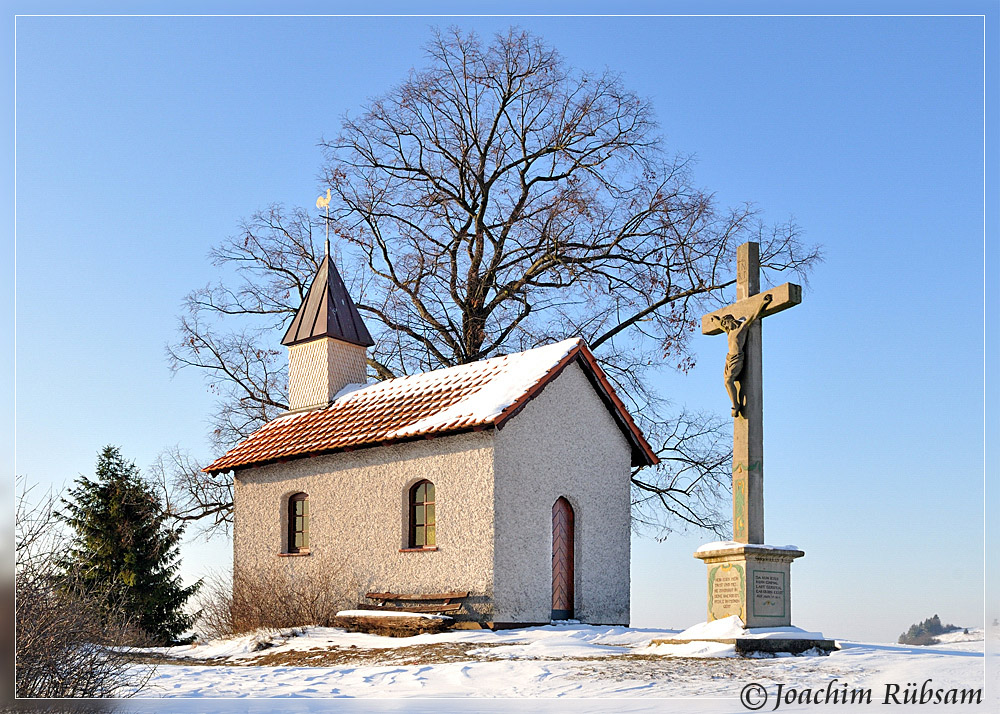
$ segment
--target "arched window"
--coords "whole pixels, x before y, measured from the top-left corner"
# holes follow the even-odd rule
[[[409,505],[409,548],[415,548],[432,547],[436,545],[435,488],[432,482],[424,480],[414,485],[410,490]]]
[[[308,494],[300,492],[292,495],[289,499],[288,506],[288,545],[287,552],[292,553],[307,552],[309,547],[309,521]]]

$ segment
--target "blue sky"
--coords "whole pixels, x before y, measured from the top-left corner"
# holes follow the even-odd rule
[[[185,293],[215,278],[208,247],[235,231],[239,220],[271,202],[310,206],[319,192],[320,138],[336,135],[340,117],[420,67],[431,26],[458,25],[487,35],[514,22],[542,36],[578,68],[619,70],[630,88],[652,100],[669,149],[696,155],[695,179],[724,205],[753,200],[773,222],[793,218],[826,255],[805,289],[803,304],[765,324],[766,540],[803,547],[807,556],[793,565],[793,623],[840,637],[893,639],[911,623],[936,613],[962,626],[983,624],[984,462],[984,307],[995,317],[995,299],[984,303],[984,265],[996,266],[996,216],[990,213],[984,244],[984,19],[977,17],[647,17],[643,18],[19,17],[16,26],[16,291],[16,344],[0,356],[0,370],[10,376],[16,358],[16,415],[1,417],[17,429],[4,466],[43,485],[60,486],[91,470],[100,446],[115,442],[143,468],[174,443],[208,457],[207,418],[213,403],[197,372],[170,375],[164,355]],[[704,619],[704,566],[690,555],[706,537],[695,533],[661,543],[637,537],[633,544],[633,625],[684,627]],[[724,347],[719,338],[697,339],[698,366],[688,375],[666,372],[657,386],[679,405],[725,413],[729,409],[720,378]],[[192,538],[184,550],[184,574],[191,579],[224,562],[226,540],[207,545]],[[935,5],[886,5],[886,12],[917,12]],[[991,43],[989,72],[995,83],[996,45]],[[996,154],[990,143],[990,180],[995,182]]]

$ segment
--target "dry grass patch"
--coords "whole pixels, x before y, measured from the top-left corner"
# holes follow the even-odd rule
[[[327,667],[377,665],[420,665],[479,660],[477,656],[470,655],[469,651],[501,646],[492,644],[451,642],[386,648],[362,648],[355,646],[343,646],[315,647],[305,650],[267,651],[255,656],[235,658],[221,657],[202,659],[149,653],[135,658],[135,662],[192,666],[270,666]]]
[[[328,667],[351,665],[393,665],[397,666],[434,664],[454,662],[477,661],[478,657],[469,654],[469,651],[498,646],[479,643],[452,642],[387,648],[382,649],[350,647],[316,648],[294,651],[265,653],[247,662],[256,666],[295,666]]]

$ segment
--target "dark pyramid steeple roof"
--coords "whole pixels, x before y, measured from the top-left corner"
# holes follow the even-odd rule
[[[329,337],[366,347],[372,346],[374,342],[364,324],[356,306],[350,297],[343,281],[328,254],[322,262],[305,298],[282,341],[282,345],[291,346],[321,337]]]

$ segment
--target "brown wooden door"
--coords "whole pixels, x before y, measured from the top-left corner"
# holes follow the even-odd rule
[[[551,619],[556,620],[571,619],[574,615],[574,515],[572,507],[565,498],[561,497],[553,504],[552,513],[552,606]]]

